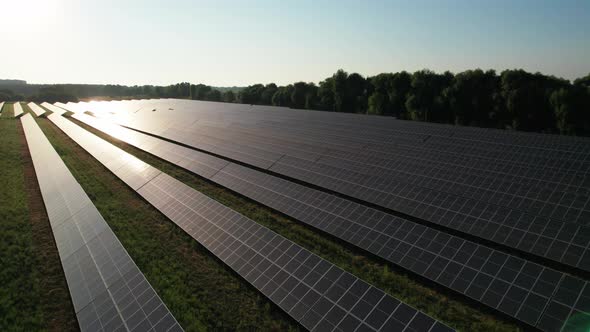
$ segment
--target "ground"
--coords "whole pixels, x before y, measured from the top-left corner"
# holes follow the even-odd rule
[[[299,325],[165,217],[152,207],[45,118],[37,118],[38,123],[64,161],[155,289],[181,324],[188,331],[223,330],[300,330]],[[4,268],[0,273],[0,281],[5,285],[0,294],[0,330],[37,330],[44,329],[58,331],[75,329],[75,319],[61,268],[46,216],[40,203],[40,195],[25,145],[24,137],[19,130],[20,121],[2,116],[0,120],[0,166],[5,172],[0,173],[0,183],[6,184],[0,194],[0,220],[5,220],[0,226],[0,255]],[[290,239],[405,302],[461,331],[514,331],[522,328],[494,313],[405,273],[379,259],[297,222],[171,164],[98,132],[77,122],[86,128],[145,161],[261,224]]]

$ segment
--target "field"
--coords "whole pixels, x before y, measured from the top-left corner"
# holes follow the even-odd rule
[[[64,331],[77,330],[77,325],[65,280],[36,180],[35,175],[19,121],[3,117],[12,114],[12,105],[5,105],[3,115],[0,119],[0,132],[3,139],[0,148],[0,159],[1,167],[0,178],[3,188],[0,192],[0,218],[2,222],[0,236],[0,255],[3,268],[0,271],[0,281],[3,286],[0,290],[0,329],[5,331],[22,330],[43,330]]]
[[[350,246],[344,244],[327,235],[323,235],[278,213],[259,205],[224,188],[209,182],[178,167],[128,145],[96,130],[72,118],[72,121],[152,165],[214,199],[301,245],[322,257],[336,264],[340,267],[375,285],[407,303],[423,310],[434,317],[438,318],[462,330],[490,330],[507,331],[519,329],[517,327],[487,313],[473,309],[473,306],[449,297],[445,294],[421,284],[395,268]]]
[[[145,201],[45,118],[35,118],[42,130],[152,285],[184,328],[188,331],[227,330],[297,331],[303,329],[286,314]],[[0,298],[0,330],[76,330],[76,320],[39,192],[19,120],[0,117],[0,131],[4,140],[0,146],[1,182],[5,187],[0,193],[1,245],[2,264],[5,268],[0,271],[0,281],[4,286]],[[295,242],[410,305],[460,331],[517,331],[523,329],[522,325],[467,299],[446,291],[412,274],[408,274],[378,258],[326,234],[316,231],[285,216],[169,163],[104,134],[76,120],[70,120],[201,192]],[[3,113],[11,112],[8,104]]]

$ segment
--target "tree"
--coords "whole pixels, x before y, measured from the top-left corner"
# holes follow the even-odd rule
[[[451,122],[451,117],[447,102],[442,93],[449,86],[452,81],[453,77],[452,73],[446,72],[440,75],[428,70],[423,70],[415,72],[412,76],[411,89],[405,104],[409,112],[410,118],[414,120],[441,122]]]
[[[307,92],[305,102],[305,109],[317,109],[318,105],[318,86],[317,86],[313,83],[309,83],[307,86]]]
[[[315,105],[315,101],[317,94],[317,87],[312,83],[308,84],[304,82],[298,82],[293,85],[293,89],[291,95],[291,107],[295,108],[304,109],[311,109]]]
[[[293,85],[293,90],[291,94],[291,106],[294,108],[303,109],[305,106],[305,102],[307,90],[307,84],[304,82],[298,82]]]
[[[221,101],[222,95],[220,91],[216,89],[213,89],[209,91],[206,96],[206,100],[211,101]]]
[[[140,94],[147,97],[154,97],[155,95],[155,90],[153,86],[149,85],[146,85],[141,87],[141,90]]]
[[[40,89],[37,95],[30,99],[37,102],[48,102],[50,103],[61,102],[65,103],[70,102],[78,102],[78,98],[66,91],[63,87],[55,86],[45,87]]]
[[[14,95],[14,94],[12,91],[8,90],[0,90],[0,101],[13,101]]]
[[[562,89],[553,92],[550,98],[550,102],[554,110],[555,115],[556,119],[556,126],[560,133],[565,134],[573,134],[575,131],[575,127],[574,112],[572,108],[572,94],[570,90],[562,88]]]
[[[414,120],[502,128],[511,127],[515,129],[542,132],[559,132],[563,134],[590,135],[590,74],[576,79],[573,83],[551,76],[519,70],[507,70],[498,75],[492,70],[484,71],[478,69],[465,71],[454,75],[449,72],[438,74],[428,70],[422,70],[411,74],[404,71],[395,73],[384,73],[368,78],[341,69],[318,84],[300,82],[284,86],[256,84],[243,88],[216,88],[203,84],[192,85],[186,82],[163,86],[135,86],[87,84],[28,84],[24,81],[0,80],[0,100],[9,101],[19,100],[48,101],[69,101],[100,96],[109,96],[115,98],[190,98],[200,100],[232,102],[343,112],[376,114]]]
[[[238,94],[238,99],[240,103],[249,104],[261,104],[262,94],[265,89],[265,86],[261,84],[255,84],[242,89]]]
[[[326,111],[336,111],[335,99],[334,88],[334,80],[332,76],[320,82],[317,93],[317,100],[318,98],[317,105],[318,109]]]
[[[234,93],[232,90],[228,90],[224,92],[222,96],[222,101],[229,103],[234,103],[236,98]]]
[[[463,125],[490,126],[497,126],[498,122],[498,111],[496,104],[499,99],[499,79],[494,70],[484,72],[480,69],[464,71],[456,75],[451,85],[445,92],[455,123]]]
[[[590,135],[590,74],[586,76],[578,79],[574,80],[575,98],[576,101],[575,106],[576,118],[578,125],[576,130],[578,134]]]
[[[395,116],[399,118],[403,118],[406,112],[405,104],[407,95],[411,87],[411,75],[404,71],[399,73],[385,73],[377,75],[367,80],[367,92],[369,96],[368,105],[368,113]],[[372,90],[369,95],[368,90]]]
[[[348,73],[341,69],[339,69],[333,76],[332,90],[334,97],[334,110],[337,112],[345,112],[349,110],[348,99],[347,83]]]
[[[287,86],[279,87],[275,93],[272,98],[272,105],[277,106],[290,107],[291,105],[291,97],[294,88],[292,84]]]
[[[375,92],[369,97],[368,104],[368,114],[383,115],[387,112],[390,106],[389,103],[389,99],[387,95],[383,93],[379,92]]]
[[[347,104],[344,110],[348,112],[359,113],[365,113],[367,109],[367,103],[368,97],[366,93],[367,91],[367,80],[363,77],[357,73],[352,73],[347,77],[346,84],[346,96],[345,101]]]
[[[574,81],[574,85],[579,86],[590,87],[590,74],[589,74],[585,76],[577,79]]]
[[[367,81],[360,75],[356,73],[350,74],[346,73],[344,70],[340,69],[332,76],[331,80],[325,80],[326,87],[330,87],[332,91],[333,103],[333,110],[339,112],[346,112],[351,113],[353,112],[364,113],[367,108],[367,102],[366,87]],[[321,104],[328,100],[323,100],[320,97]],[[324,96],[322,97],[326,97],[325,91],[321,91]]]
[[[408,95],[411,89],[412,75],[405,71],[393,74],[390,80],[386,84],[386,89],[388,94],[389,100],[391,107],[390,112],[388,111],[385,115],[391,115],[395,116],[399,118],[408,118],[408,113],[407,109],[405,105]]]
[[[278,89],[277,85],[274,83],[270,83],[265,86],[264,89],[261,94],[260,104],[265,105],[272,105],[272,98]]]
[[[590,110],[590,94],[587,87],[577,84],[576,85],[554,91],[551,95],[550,100],[551,105],[554,111],[556,122],[556,126],[561,134],[577,134],[587,132],[590,127],[588,114]]]
[[[541,73],[532,74],[522,70],[507,70],[501,73],[500,92],[505,102],[505,107],[509,118],[513,128],[518,129],[532,131],[550,131],[556,128],[555,115],[554,110],[549,100],[552,92],[561,88],[569,86],[569,82],[540,74]]]
[[[206,100],[206,97],[208,94],[212,89],[211,87],[203,84],[199,84],[195,85],[191,85],[191,93],[192,99],[197,100]]]

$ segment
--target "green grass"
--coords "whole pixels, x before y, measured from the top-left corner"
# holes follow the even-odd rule
[[[37,121],[70,170],[82,186],[154,288],[163,299],[183,327],[188,331],[199,331],[218,330],[233,331],[237,330],[284,331],[299,330],[299,325],[208,252],[193,239],[147,203],[46,119],[37,117]]]
[[[8,103],[7,101],[4,105],[4,106],[2,109],[2,113],[0,114],[0,118],[8,119],[9,118],[13,118],[14,114],[13,107],[13,103]]]
[[[28,209],[20,151],[22,146],[17,131],[17,122],[4,117],[12,111],[12,104],[5,104],[2,117],[0,121],[0,182],[2,186],[0,193],[0,324],[0,330],[37,330],[41,328],[43,323],[42,312],[36,304],[40,299],[39,280],[40,276],[35,267],[36,261],[32,250],[33,246],[32,232],[29,220]]]
[[[43,219],[44,213],[42,202],[37,202],[36,206],[41,206],[40,213],[31,214],[31,188],[38,189],[34,178],[25,179],[24,161],[21,154],[26,148],[24,137],[19,129],[19,120],[8,118],[3,115],[0,119],[0,183],[2,187],[0,193],[0,331],[58,331],[75,330],[77,326],[61,268],[47,219]],[[3,113],[12,114],[12,104],[5,105]]]
[[[461,331],[519,331],[521,327],[493,314],[488,310],[476,308],[472,302],[468,303],[455,297],[450,296],[434,287],[429,287],[415,280],[409,275],[384,262],[350,246],[344,245],[300,223],[276,213],[269,209],[242,197],[220,186],[211,183],[183,169],[124,143],[100,132],[73,119],[72,120],[90,131],[201,192],[299,244],[344,269],[382,289],[393,296],[413,306]]]

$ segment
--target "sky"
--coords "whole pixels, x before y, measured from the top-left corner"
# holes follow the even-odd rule
[[[590,74],[590,0],[366,0],[362,1],[340,0],[213,0],[0,0],[0,78],[26,80],[30,83],[92,83],[138,85],[149,84],[164,85],[182,82],[201,83],[217,86],[242,86],[257,83],[287,84],[299,81],[318,82],[340,69],[368,76],[383,72],[414,71],[426,68],[439,72],[456,72],[476,68],[501,70],[517,68],[572,79]]]

